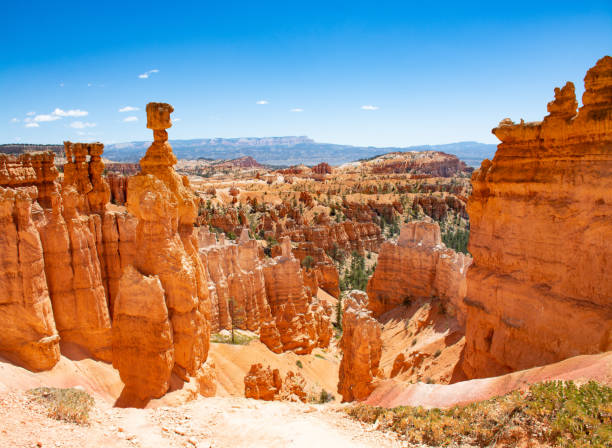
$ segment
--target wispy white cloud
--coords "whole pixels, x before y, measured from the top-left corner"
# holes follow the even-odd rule
[[[57,108],[49,114],[35,114],[35,112],[28,112],[23,120],[27,127],[39,127],[38,123],[51,122],[59,120],[66,117],[73,117],[71,118],[87,116],[88,112],[80,109],[64,110]],[[15,123],[19,121],[16,117],[10,121]],[[78,121],[74,123],[83,123]],[[91,122],[86,124],[91,125]]]
[[[88,115],[88,111],[86,111],[78,109],[65,111],[61,109],[57,108],[51,113],[54,115],[60,117],[79,117],[86,116]]]
[[[126,112],[130,112],[139,110],[139,108],[138,107],[126,106],[124,107],[119,109],[120,114],[121,113]]]
[[[172,122],[177,122],[181,121],[181,118],[172,118]]]
[[[301,108],[294,108],[289,111],[293,112],[301,112],[305,111]]]
[[[12,123],[18,123],[20,120],[17,118],[13,118],[9,121]]]
[[[51,114],[39,114],[41,115],[36,115],[33,119],[34,122],[49,122],[58,120],[62,118],[62,117],[57,115]]]
[[[61,87],[64,87],[65,84],[62,82],[58,85]]]
[[[145,72],[139,75],[138,74],[138,78],[143,79],[148,79],[151,74],[158,73],[159,71],[158,69],[154,69]]]
[[[379,108],[378,106],[370,105],[365,105],[361,106],[362,111],[363,110],[367,110],[372,111],[379,110]]]
[[[122,120],[125,122],[134,122],[138,121],[138,117],[136,116],[129,116],[125,118]]]
[[[98,124],[94,123],[78,121],[75,121],[70,124],[70,127],[78,129],[88,128],[90,127],[94,127]]]
[[[265,105],[270,103],[266,100],[260,100],[255,103],[259,105]]]

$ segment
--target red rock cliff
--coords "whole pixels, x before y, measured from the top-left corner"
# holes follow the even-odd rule
[[[556,362],[572,356],[612,350],[612,219],[612,57],[606,56],[586,73],[582,108],[578,112],[573,83],[555,91],[555,99],[548,104],[549,115],[541,122],[515,124],[508,118],[492,131],[501,141],[493,161],[485,160],[472,178],[473,192],[468,205],[471,228],[469,249],[475,260],[468,273],[466,348],[464,370],[469,377],[486,377]]]

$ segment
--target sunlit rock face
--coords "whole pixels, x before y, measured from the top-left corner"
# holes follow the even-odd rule
[[[17,156],[5,154],[0,154],[0,186],[14,188],[19,187],[36,186],[36,196],[34,199],[44,208],[50,207],[50,198],[52,194],[57,188],[55,181],[60,174],[54,164],[55,154],[51,151],[36,152],[21,154]]]
[[[160,397],[165,394],[169,387],[170,378],[174,362],[173,330],[169,318],[165,295],[158,276],[143,276],[133,266],[129,266],[120,280],[120,288],[115,307],[113,327],[113,365],[117,368],[129,394],[140,400],[145,400],[152,397]]]
[[[172,334],[173,353],[171,358],[167,349],[155,351],[160,367],[159,374],[149,379],[154,382],[147,391],[143,391],[139,398],[145,398],[146,392],[153,396],[163,394],[167,388],[165,361],[170,360],[171,370],[185,381],[196,376],[208,357],[211,312],[206,270],[198,254],[198,244],[193,225],[197,214],[195,197],[190,188],[187,178],[179,176],[173,169],[176,159],[168,142],[168,133],[164,130],[171,126],[170,115],[174,108],[166,103],[149,103],[147,107],[148,127],[154,130],[154,141],[141,161],[141,173],[131,178],[127,198],[128,210],[138,219],[135,234],[133,268],[125,269],[119,283],[118,303],[114,311],[117,318],[122,314],[125,301],[140,300],[137,293],[141,288],[133,287],[134,297],[121,290],[121,284],[148,283],[142,278],[137,282],[124,277],[133,271],[147,278],[153,277],[159,280],[167,309],[168,319]],[[128,332],[122,332],[118,326],[113,332],[113,364],[117,366],[122,376],[131,377],[129,364],[125,359],[133,343]],[[161,294],[151,294],[151,301],[157,297]],[[149,320],[143,319],[146,331]]]
[[[331,309],[311,295],[310,291],[305,285],[300,263],[293,255],[291,249],[291,244],[288,237],[283,237],[281,241],[281,255],[269,260],[264,267],[264,274],[267,298],[270,305],[272,320],[264,325],[261,334],[261,341],[267,345],[272,351],[278,352],[290,350],[300,354],[309,354],[316,347],[328,347],[332,334],[331,317]]]
[[[67,161],[64,167],[64,176],[63,187],[71,185],[75,187],[78,193],[84,197],[84,199],[79,206],[79,211],[87,213],[92,212],[99,213],[103,213],[111,197],[111,190],[106,180],[102,176],[104,169],[104,164],[101,159],[103,152],[104,145],[100,143],[73,143],[68,141],[64,143],[66,157]]]
[[[33,371],[47,370],[55,365],[59,359],[59,336],[56,329],[44,268],[43,251],[39,233],[32,219],[32,198],[38,195],[35,187],[25,187],[14,189],[0,187],[0,325],[2,332],[0,339],[0,354],[8,359]]]
[[[468,205],[471,229],[469,248],[475,261],[468,272],[466,347],[464,369],[469,377],[486,377],[556,362],[577,355],[612,350],[612,219],[612,57],[606,56],[586,73],[582,107],[578,111],[573,83],[555,89],[555,99],[548,104],[549,115],[541,122],[515,124],[508,118],[492,131],[501,141],[493,161],[485,160],[472,177],[473,192]]]
[[[376,317],[404,303],[420,298],[440,298],[449,311],[453,312],[461,323],[465,323],[465,306],[463,302],[467,289],[466,274],[471,263],[471,257],[447,248],[441,241],[440,227],[436,222],[414,221],[403,224],[398,242],[387,242],[382,245],[375,271],[367,286],[369,300],[368,307]]]
[[[347,402],[366,399],[374,389],[374,381],[379,373],[379,365],[382,351],[381,327],[378,322],[365,307],[367,303],[367,296],[358,293],[352,294],[344,299],[343,322],[343,333],[339,346],[342,351],[343,355],[339,370],[338,393],[342,395],[342,401]]]

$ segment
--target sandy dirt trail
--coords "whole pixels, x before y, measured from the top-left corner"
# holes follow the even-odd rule
[[[258,448],[303,447],[372,447],[381,448],[402,446],[393,434],[382,433],[369,426],[350,420],[337,410],[339,405],[310,405],[281,402],[264,402],[235,397],[202,398],[178,407],[163,407],[155,409],[114,409],[99,399],[92,414],[90,426],[81,426],[54,420],[46,416],[45,410],[22,393],[13,393],[0,397],[0,447],[73,447],[100,446],[113,448],[126,447],[158,448],[163,447],[213,447],[217,448],[242,447]]]

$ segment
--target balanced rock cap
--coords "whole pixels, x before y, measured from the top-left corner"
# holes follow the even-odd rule
[[[147,104],[146,108],[147,116],[147,128],[154,130],[164,130],[172,127],[170,115],[174,110],[173,106],[167,103],[158,103],[152,102]]]

